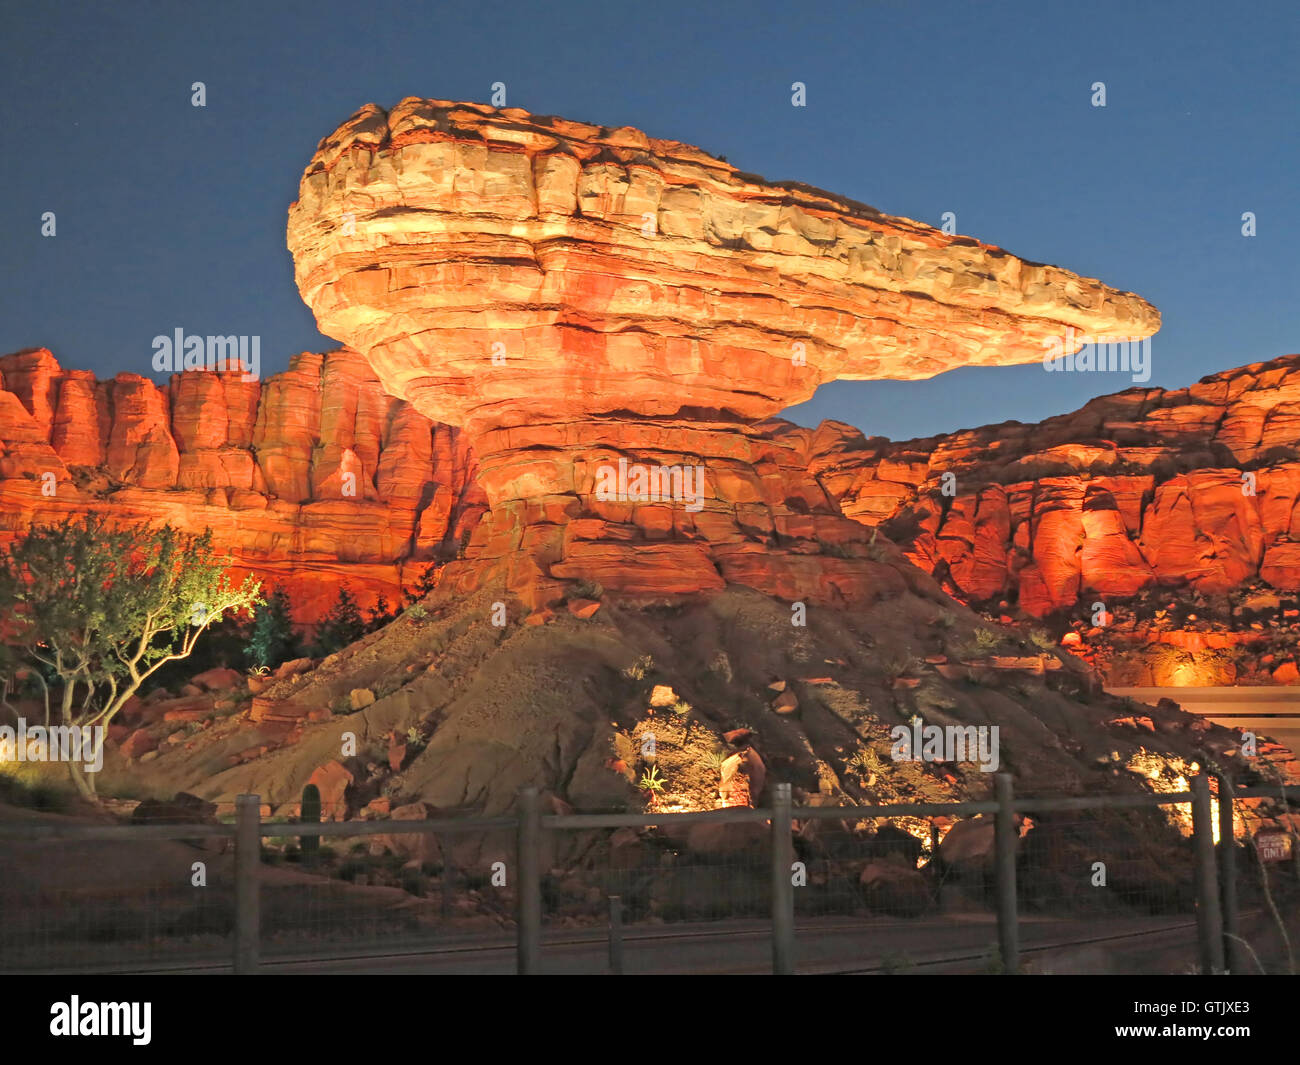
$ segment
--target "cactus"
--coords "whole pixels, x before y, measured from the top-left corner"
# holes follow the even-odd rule
[[[321,819],[321,798],[318,788],[311,783],[304,788],[302,795],[300,819],[300,823],[318,824]],[[300,837],[303,865],[314,866],[319,862],[320,840],[319,835],[306,835]]]

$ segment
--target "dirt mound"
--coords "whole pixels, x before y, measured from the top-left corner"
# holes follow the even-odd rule
[[[260,693],[253,706],[141,763],[112,756],[100,783],[117,792],[190,793],[224,804],[243,792],[258,794],[279,815],[296,815],[303,788],[318,769],[338,763],[335,817],[374,816],[418,799],[438,809],[506,810],[529,785],[580,808],[688,810],[719,806],[778,781],[792,782],[797,803],[932,801],[989,796],[992,778],[973,758],[898,760],[891,731],[901,726],[997,726],[995,757],[983,765],[1014,773],[1021,794],[1077,794],[1150,788],[1152,758],[1177,774],[1211,759],[1242,772],[1235,735],[1169,706],[1151,712],[1151,730],[1126,727],[1134,706],[1101,694],[1087,665],[1067,654],[1046,653],[951,601],[921,572],[882,561],[877,601],[859,609],[802,608],[741,588],[672,606],[608,602],[585,620],[561,610],[540,619],[489,590],[459,601],[437,593],[390,624],[306,671],[282,678]],[[720,789],[737,753],[753,749],[760,771],[745,756],[746,787]],[[290,728],[268,706],[296,714]]]

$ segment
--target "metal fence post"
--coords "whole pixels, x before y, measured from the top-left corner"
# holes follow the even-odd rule
[[[237,975],[257,972],[259,960],[259,934],[260,914],[259,877],[261,860],[260,799],[259,795],[241,794],[236,797],[236,824],[234,861],[235,905],[233,970]]]
[[[1013,776],[1003,773],[995,777],[995,797],[999,805],[995,815],[995,873],[999,942],[1003,972],[1016,975],[1019,971],[1019,947],[1017,901],[1016,850],[1018,839],[1013,807]]]
[[[1228,973],[1238,973],[1242,971],[1243,959],[1238,938],[1239,930],[1236,872],[1236,852],[1234,818],[1234,788],[1225,775],[1218,775],[1219,817],[1219,884],[1223,933],[1224,956]]]
[[[1201,968],[1204,975],[1220,973],[1224,970],[1224,941],[1217,877],[1211,800],[1208,774],[1200,773],[1191,782],[1192,792],[1193,834],[1195,853],[1197,927]]]
[[[774,975],[789,975],[793,972],[794,913],[792,814],[791,784],[787,783],[774,784],[772,816],[772,955]]]
[[[623,956],[622,917],[622,901],[620,895],[611,895],[607,898],[609,902],[609,965],[612,974],[622,975],[624,971]]]
[[[535,788],[527,788],[520,792],[517,843],[518,872],[517,905],[517,972],[522,975],[539,972],[541,917],[541,815],[539,791]]]

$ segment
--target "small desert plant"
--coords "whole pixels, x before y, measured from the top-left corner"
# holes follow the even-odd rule
[[[711,770],[720,771],[727,758],[730,756],[728,751],[721,747],[716,747],[704,756],[704,765]]]
[[[638,657],[631,665],[623,669],[622,674],[627,679],[640,682],[644,680],[654,667],[653,658],[648,655]]]
[[[891,683],[899,678],[918,671],[922,664],[919,659],[905,653],[886,656],[881,663],[884,675]]]
[[[598,582],[587,579],[581,579],[575,585],[568,599],[585,599],[596,600],[602,598],[604,591],[603,586]]]
[[[638,784],[639,789],[647,792],[652,801],[657,800],[664,790],[666,784],[659,775],[657,766],[652,766],[644,772]]]
[[[985,628],[979,628],[974,630],[969,638],[959,642],[953,647],[953,652],[960,660],[969,660],[989,657],[1002,641],[1002,637],[992,630]]]
[[[875,776],[881,771],[882,767],[879,757],[873,748],[865,747],[856,752],[847,764],[847,768],[865,779],[870,783]]]
[[[956,625],[957,619],[955,614],[951,611],[945,609],[941,609],[936,616],[934,624],[942,630],[951,630]]]
[[[684,700],[679,699],[671,706],[671,711],[675,714],[684,716],[692,711],[692,706]]]
[[[1040,628],[1033,628],[1029,634],[1029,641],[1031,645],[1040,650],[1047,651],[1055,650],[1058,644],[1047,631]]]
[[[407,746],[415,752],[421,750],[427,745],[427,741],[418,728],[412,725],[407,731],[406,736],[406,740]]]
[[[428,611],[422,604],[417,602],[410,605],[403,611],[403,615],[414,620],[422,620],[427,617]]]

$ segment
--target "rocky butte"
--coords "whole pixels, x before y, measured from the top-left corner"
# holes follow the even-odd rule
[[[884,524],[912,562],[937,576],[954,595],[972,602],[1009,599],[1032,617],[1079,609],[1099,596],[1124,598],[1156,586],[1214,596],[1258,580],[1284,592],[1300,589],[1300,358],[1294,355],[1211,375],[1184,389],[1133,388],[1094,399],[1077,411],[1033,424],[1011,422],[904,442],[867,438],[854,427],[828,421],[815,430],[786,428],[787,439],[800,441],[812,473],[847,514],[868,525]]]
[[[239,372],[176,373],[164,387],[134,373],[121,373],[109,381],[97,381],[89,372],[63,369],[47,349],[35,349],[0,357],[0,544],[30,526],[87,513],[106,513],[124,521],[165,521],[192,533],[212,528],[219,546],[235,559],[234,573],[252,572],[289,592],[296,619],[310,624],[327,610],[344,585],[365,605],[382,594],[393,605],[431,560],[454,554],[486,507],[464,437],[449,426],[434,426],[404,403],[385,393],[367,363],[354,352],[297,355],[287,372],[262,380],[243,381]]]
[[[1041,361],[1045,341],[1073,333],[1144,339],[1159,327],[1159,314],[1139,296],[799,184],[766,182],[688,145],[646,134],[471,104],[407,98],[389,112],[368,104],[320,143],[289,212],[288,239],[300,291],[323,331],[365,356],[385,389],[434,421],[462,427],[472,446],[491,511],[474,531],[464,562],[449,565],[444,580],[453,592],[501,582],[533,609],[563,597],[567,582],[588,579],[623,597],[663,598],[742,585],[785,598],[849,605],[869,595],[865,529],[845,515],[809,471],[798,446],[760,423],[833,379],[925,378],[957,366]],[[612,500],[596,487],[621,460],[648,469],[704,468],[701,506],[635,494]]]

